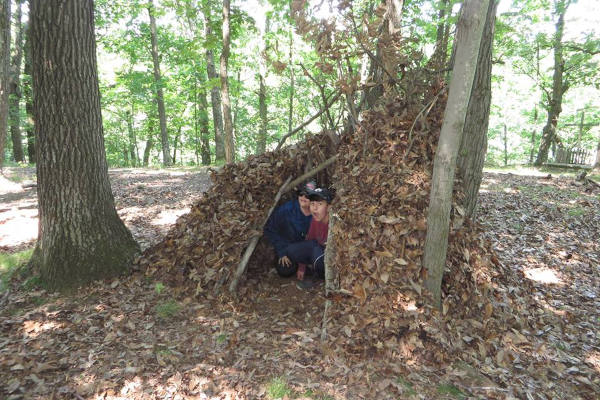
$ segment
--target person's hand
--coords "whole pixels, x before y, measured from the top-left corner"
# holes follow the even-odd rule
[[[282,256],[278,261],[279,264],[285,267],[290,267],[292,264],[291,260],[286,256]]]

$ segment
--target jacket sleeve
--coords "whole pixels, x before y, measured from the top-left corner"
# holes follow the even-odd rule
[[[286,219],[287,219],[288,211],[285,204],[275,210],[268,220],[264,228],[264,234],[275,249],[278,259],[286,255],[285,250],[290,243],[282,234],[282,224],[287,223]]]

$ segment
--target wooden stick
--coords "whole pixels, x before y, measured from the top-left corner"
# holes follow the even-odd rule
[[[230,293],[234,293],[236,291],[238,283],[240,278],[244,273],[246,269],[247,264],[258,242],[262,236],[262,233],[261,233],[254,236],[251,240],[236,270],[233,278],[230,284],[229,289]],[[292,177],[290,176],[280,188],[270,209],[266,216],[263,222],[262,227],[265,225],[280,199],[283,194],[286,190],[285,189],[289,186],[289,182],[291,181]]]
[[[326,300],[325,305],[325,307],[322,322],[322,326],[320,339],[323,343],[326,340],[327,336],[327,327],[328,311],[331,305],[331,300]]]
[[[342,93],[339,89],[331,100],[321,110],[299,126],[282,137],[279,142],[275,150],[276,151],[280,149],[285,141],[291,136],[302,129],[309,124],[315,119],[325,112],[327,110],[338,100]]]

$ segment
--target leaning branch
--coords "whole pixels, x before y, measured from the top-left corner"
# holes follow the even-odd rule
[[[287,139],[305,127],[318,117],[325,112],[338,100],[342,93],[339,89],[333,97],[319,112],[314,115],[309,119],[293,130],[291,131],[281,138],[275,150],[279,150]]]

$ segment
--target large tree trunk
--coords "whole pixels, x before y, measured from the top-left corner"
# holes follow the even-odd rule
[[[116,212],[108,175],[104,144],[97,69],[93,0],[31,0],[30,10],[35,127],[38,142],[37,185],[40,225],[38,240],[31,262],[40,271],[42,279],[49,288],[65,290],[74,289],[95,279],[115,276],[128,269],[139,247]]]
[[[466,196],[462,205],[468,217],[472,218],[475,213],[478,197],[478,193],[482,178],[482,174],[487,148],[487,136],[491,99],[491,88],[492,52],[495,22],[495,17],[498,1],[491,0],[488,7],[483,35],[479,52],[474,80],[466,116],[457,163],[459,176],[463,182],[463,187]]]
[[[156,89],[156,95],[159,118],[160,132],[161,141],[162,145],[163,163],[166,166],[170,166],[172,162],[171,161],[168,137],[165,106],[164,102],[163,89],[158,52],[156,23],[154,15],[154,5],[153,0],[149,0],[148,6],[148,10],[150,21],[151,43],[152,48],[151,50],[153,62],[153,67]]]
[[[558,16],[558,20],[556,24],[556,30],[554,38],[554,67],[552,92],[549,99],[546,108],[548,115],[546,124],[543,129],[540,145],[534,165],[540,166],[548,160],[548,154],[551,144],[557,140],[557,134],[556,129],[559,117],[562,110],[562,102],[564,94],[568,89],[568,85],[563,80],[564,68],[563,45],[564,18],[570,2],[561,0],[556,3]]]
[[[211,87],[211,100],[214,132],[215,136],[215,161],[225,161],[225,150],[223,130],[223,121],[221,101],[221,94],[219,89],[213,82],[220,77],[216,73],[213,50],[211,48],[207,48],[206,52],[207,74]],[[211,38],[213,34],[211,26],[211,18],[209,6],[205,6],[203,9],[205,24],[205,34],[206,38]]]
[[[474,80],[479,51],[488,8],[490,0],[466,0],[463,4],[463,11],[457,24],[456,47],[456,61],[454,65],[445,114],[437,150],[435,155],[427,221],[427,231],[423,261],[423,266],[428,270],[425,285],[432,294],[434,305],[440,309],[441,303],[441,286],[447,251],[450,216],[456,161]]]
[[[8,124],[8,101],[10,68],[10,49],[11,35],[10,24],[11,4],[10,0],[0,0],[0,170],[2,169],[4,162],[5,145],[6,141]]]
[[[220,63],[221,94],[222,98],[225,144],[225,156],[227,164],[235,161],[235,151],[233,133],[233,126],[231,110],[231,105],[229,93],[228,74],[227,70],[230,50],[230,0],[223,0],[223,24],[222,28],[223,36],[223,49],[221,54]]]
[[[21,0],[17,0],[17,9],[15,15],[15,31],[14,52],[12,62],[9,102],[9,110],[11,138],[13,146],[13,157],[16,162],[22,162],[25,160],[23,151],[22,136],[20,128],[20,102],[21,96],[20,78],[23,50],[23,38],[22,11]]]

